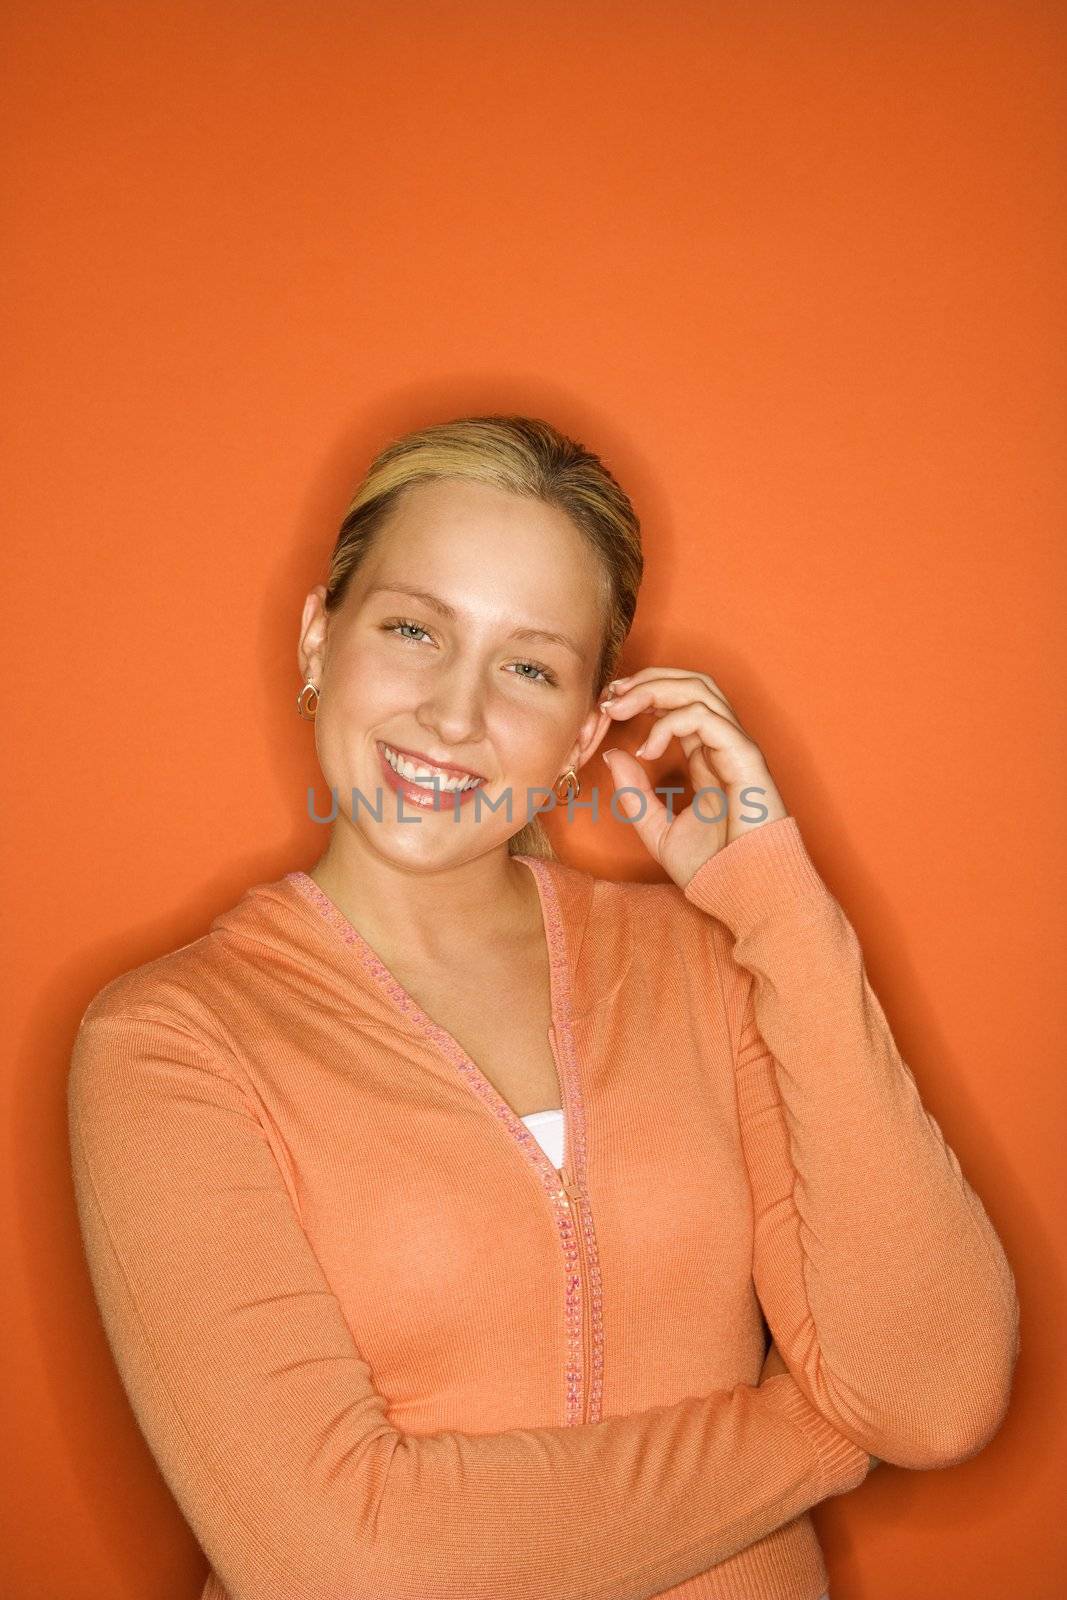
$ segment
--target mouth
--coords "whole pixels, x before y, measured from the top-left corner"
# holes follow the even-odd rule
[[[450,763],[435,762],[421,753],[393,746],[379,739],[377,746],[382,758],[396,775],[404,781],[432,792],[435,787],[446,793],[467,793],[488,781],[483,775]]]

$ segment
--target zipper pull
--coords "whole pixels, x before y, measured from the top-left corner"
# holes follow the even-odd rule
[[[565,1168],[560,1168],[560,1175],[562,1186],[559,1192],[562,1203],[569,1204],[570,1200],[581,1200],[582,1191],[576,1180],[571,1177]]]

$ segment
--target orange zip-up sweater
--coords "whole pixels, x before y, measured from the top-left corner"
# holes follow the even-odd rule
[[[703,865],[688,884],[610,882],[561,862],[519,856],[536,877],[551,959],[552,1044],[563,1094],[566,1146],[562,1174],[452,1036],[426,1016],[306,873],[253,887],[199,939],[114,979],[90,1002],[77,1035],[67,1090],[77,1204],[95,1296],[126,1393],[162,1474],[212,1565],[202,1600],[642,1600],[669,1591],[681,1600],[817,1600],[829,1579],[808,1509],[863,1482],[872,1456],[913,1469],[943,1468],[981,1450],[1005,1417],[1019,1344],[1016,1284],[998,1236],[898,1052],[849,923],[787,816],[736,839]],[[759,1382],[767,1338],[763,1316],[789,1370]]]

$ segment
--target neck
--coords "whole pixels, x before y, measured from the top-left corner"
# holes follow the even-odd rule
[[[506,844],[473,858],[441,865],[419,861],[399,862],[376,853],[358,836],[344,837],[335,824],[329,845],[309,874],[357,931],[385,958],[386,951],[402,951],[408,961],[440,961],[464,946],[493,950],[542,926],[537,886],[528,868],[509,854]]]

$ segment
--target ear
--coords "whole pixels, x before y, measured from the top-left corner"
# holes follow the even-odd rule
[[[303,607],[298,648],[298,667],[304,681],[310,680],[321,687],[325,662],[325,652],[328,627],[328,619],[324,606],[326,591],[325,585],[318,585],[309,592]]]
[[[563,764],[563,771],[572,766],[577,774],[599,747],[613,724],[613,720],[607,712],[601,710],[598,703],[594,703],[587,714],[577,734],[575,742]],[[606,688],[603,693],[608,694]]]

